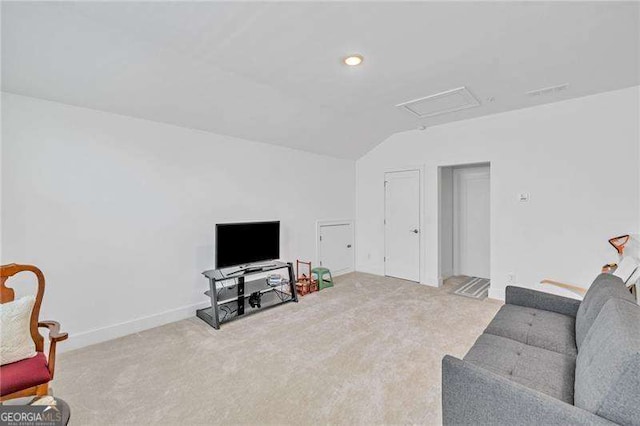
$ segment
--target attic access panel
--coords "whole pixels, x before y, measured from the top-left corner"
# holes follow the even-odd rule
[[[405,110],[419,118],[425,118],[479,106],[481,104],[465,86],[458,88],[442,92],[396,105],[396,106]]]

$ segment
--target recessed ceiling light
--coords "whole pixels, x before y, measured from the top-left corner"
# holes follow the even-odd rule
[[[350,55],[344,58],[343,61],[346,65],[351,66],[356,66],[360,65],[363,61],[363,56],[358,54],[353,54],[355,55]]]

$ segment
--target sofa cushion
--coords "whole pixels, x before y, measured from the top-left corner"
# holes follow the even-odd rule
[[[631,301],[635,301],[634,297],[627,289],[623,281],[619,278],[613,275],[604,273],[599,275],[588,289],[576,315],[576,344],[579,350],[589,330],[602,308],[609,299],[614,298],[618,298]]]
[[[465,361],[486,369],[528,387],[573,405],[575,361],[574,357],[532,346],[503,337],[489,334],[482,334],[464,358]]]
[[[590,329],[580,349],[576,362],[575,405],[614,422],[622,424],[640,424],[640,307],[636,303],[614,298],[606,303]]]
[[[575,318],[576,314],[581,302],[582,301],[574,298],[561,296],[537,290],[509,285],[505,290],[505,300],[506,304],[520,306],[549,311],[570,316]]]
[[[543,310],[508,304],[502,307],[486,329],[485,333],[508,338],[533,346],[575,357],[577,353],[575,342],[575,319],[571,316]]]
[[[37,352],[35,356],[27,359],[4,365],[0,367],[0,374],[2,378],[0,381],[0,395],[4,396],[24,389],[49,382],[51,379],[46,358],[42,352]]]

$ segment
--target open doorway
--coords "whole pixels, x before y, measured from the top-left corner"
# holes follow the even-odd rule
[[[457,294],[480,299],[487,297],[490,281],[490,163],[455,165],[439,168],[439,270],[440,284]]]

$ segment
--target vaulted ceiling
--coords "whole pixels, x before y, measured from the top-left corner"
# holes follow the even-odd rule
[[[602,92],[640,84],[640,3],[633,2],[277,2],[2,2],[2,87],[4,91],[346,158],[357,158],[395,132]],[[394,106],[400,103],[465,85],[481,103],[479,107],[428,118],[419,119]],[[568,83],[567,90],[539,96],[526,96],[530,90]],[[350,69],[340,59],[351,52],[364,55],[364,64]]]

